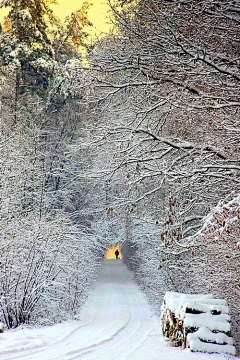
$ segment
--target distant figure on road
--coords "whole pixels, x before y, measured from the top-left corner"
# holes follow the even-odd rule
[[[118,259],[119,253],[118,248],[115,252],[116,259]]]

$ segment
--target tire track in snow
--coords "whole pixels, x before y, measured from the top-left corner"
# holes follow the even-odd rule
[[[15,360],[19,359],[30,360],[104,360],[131,359],[131,355],[135,350],[140,348],[147,338],[152,326],[151,317],[147,301],[134,281],[132,274],[121,261],[111,260],[106,260],[101,270],[97,286],[92,291],[81,313],[81,318],[85,323],[79,326],[57,341],[44,345],[37,349],[7,353],[0,353],[1,360]],[[52,330],[56,331],[53,325]]]
[[[130,301],[126,301],[128,307],[128,310],[129,314],[128,319],[124,326],[115,332],[110,338],[106,339],[99,343],[91,346],[87,350],[83,349],[74,353],[74,357],[64,358],[57,358],[53,360],[74,360],[78,359],[79,360],[84,359],[90,355],[94,353],[94,358],[97,359],[105,353],[109,353],[110,350],[113,350],[113,348],[122,344],[126,339],[125,340],[126,335],[121,341],[118,338],[123,336],[128,330],[129,324],[131,324],[131,320],[132,320],[130,308],[129,303],[129,302]],[[124,294],[125,301],[126,300],[127,300],[127,295],[126,286],[124,285],[121,290]],[[112,345],[112,342],[117,342],[115,346]],[[124,284],[124,278],[123,278],[121,283]],[[109,277],[109,280],[111,280],[111,277]],[[135,333],[135,329],[133,333]],[[129,338],[129,334],[128,332],[128,336]],[[101,350],[102,348],[103,346],[103,350]],[[67,354],[70,355],[72,354]]]
[[[127,308],[128,314],[127,319],[123,326],[121,328],[117,329],[117,331],[108,338],[103,340],[102,342],[95,344],[94,344],[87,349],[81,349],[71,354],[70,353],[67,355],[74,355],[74,357],[64,358],[57,358],[53,360],[66,360],[83,359],[87,356],[93,353],[95,358],[98,358],[99,354],[99,350],[103,347],[104,347],[104,352],[108,351],[109,346],[112,342],[114,340],[120,335],[124,332],[126,332],[126,328],[127,328],[131,320],[131,313],[129,303],[129,302],[125,300],[127,299],[126,292],[126,285],[124,285],[124,278],[121,273],[121,282],[119,278],[118,281],[119,284],[123,284],[120,289],[121,290],[121,294],[124,298],[128,309]],[[110,272],[110,268],[108,268],[108,280],[111,284],[112,276]],[[113,300],[117,301],[116,300],[116,296],[113,292]],[[121,310],[120,308],[120,312],[121,314]],[[119,293],[118,296],[119,298]]]
[[[100,314],[102,309],[107,304],[102,303],[98,310],[98,311],[95,317],[86,323],[85,324],[81,324],[71,331],[64,337],[59,340],[52,343],[48,345],[42,344],[44,345],[37,345],[34,349],[32,348],[29,350],[25,348],[25,350],[21,348],[19,349],[16,348],[11,350],[1,351],[0,352],[1,360],[14,360],[23,358],[27,360],[26,356],[31,356],[39,354],[44,351],[49,347],[50,348],[64,343],[80,330],[82,330],[87,327],[91,325],[96,321]],[[34,357],[33,359],[33,357],[31,359],[37,360],[40,358]],[[5,358],[5,355],[11,356],[13,357],[9,357]],[[28,351],[27,355],[26,351]],[[22,351],[22,356],[21,354]]]
[[[64,358],[57,358],[53,360],[67,360],[102,359],[108,359],[109,354],[114,354],[116,348],[118,348],[117,353],[119,357],[119,355],[124,356],[123,352],[124,353],[128,347],[126,343],[132,342],[136,342],[139,335],[139,329],[141,328],[142,324],[140,315],[143,316],[144,312],[141,305],[142,300],[142,296],[139,296],[138,291],[133,292],[133,283],[123,286],[125,300],[127,302],[130,313],[129,321],[123,329],[122,331],[119,331],[113,336],[109,339],[107,339],[100,344],[96,344],[90,349],[92,350],[83,353],[79,352],[76,352],[74,357]],[[144,335],[143,340],[142,337],[139,343],[141,343],[145,340],[146,336]],[[134,307],[129,305],[134,302]],[[112,355],[113,360],[116,355]],[[89,355],[93,356],[95,357],[89,357]],[[136,313],[137,317],[133,314]],[[124,278],[122,282],[124,283]]]

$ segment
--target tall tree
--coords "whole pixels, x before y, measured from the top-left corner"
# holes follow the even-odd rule
[[[157,306],[164,289],[188,292],[199,291],[195,274],[202,280],[203,276],[198,270],[204,254],[208,270],[207,281],[213,283],[218,296],[222,296],[220,287],[215,287],[220,267],[211,265],[230,253],[231,262],[236,250],[231,252],[232,244],[237,248],[231,237],[226,237],[226,247],[217,245],[211,246],[212,240],[206,236],[206,245],[201,248],[202,253],[199,257],[199,235],[203,220],[220,199],[238,195],[239,187],[239,78],[239,3],[235,1],[173,1],[142,0],[139,4],[120,11],[114,7],[119,31],[104,39],[99,43],[90,61],[91,69],[87,76],[89,100],[93,102],[97,99],[95,110],[95,120],[90,129],[91,136],[103,149],[98,155],[106,158],[104,163],[98,160],[99,172],[110,174],[112,183],[116,178],[119,184],[126,178],[126,191],[117,196],[113,193],[108,205],[112,214],[121,207],[133,205],[126,217],[126,233],[127,251],[131,248],[133,256],[126,258],[149,294],[154,296]],[[233,288],[235,274],[225,286],[230,298],[235,298]],[[238,269],[235,262],[231,270],[234,275]],[[226,278],[227,267],[223,271]]]
[[[1,45],[0,56],[1,65],[10,72],[11,75],[15,77],[15,114],[16,112],[20,94],[26,93],[26,91],[36,92],[43,95],[43,92],[48,86],[56,64],[54,60],[54,53],[48,33],[49,24],[57,21],[53,14],[50,4],[55,3],[55,0],[41,0],[37,1],[29,0],[10,0],[8,1],[2,1],[0,7],[5,7],[9,8],[9,12],[4,21],[3,26],[3,30],[0,36],[0,41]]]
[[[88,15],[88,11],[91,4],[85,1],[81,7],[73,12],[68,16],[66,16],[64,23],[59,22],[57,27],[53,31],[53,35],[54,39],[53,44],[55,51],[55,57],[58,61],[61,60],[62,62],[67,60],[71,57],[78,57],[82,55],[78,48],[87,48],[87,41],[88,33],[85,31],[88,26],[92,26],[92,24],[89,20]]]

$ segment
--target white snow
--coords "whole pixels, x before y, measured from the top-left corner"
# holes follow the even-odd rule
[[[211,353],[217,352],[230,354],[234,355],[236,351],[234,346],[230,345],[221,345],[203,342],[198,339],[195,339],[190,342],[190,349],[193,351],[199,351]]]
[[[179,306],[180,307],[175,310],[175,316],[181,320],[185,319],[186,315],[187,309],[192,310],[196,310],[200,312],[209,313],[210,316],[212,320],[217,319],[224,319],[228,321],[232,320],[231,319],[229,313],[229,307],[224,305],[210,304],[204,304],[197,302],[189,301],[182,305],[183,306],[179,305]],[[213,317],[211,317],[213,311],[217,311],[222,313],[221,314],[219,318],[215,317],[218,315],[214,315],[214,319]]]
[[[215,311],[220,312],[223,314],[229,314],[229,307],[224,305],[206,304],[198,303],[190,301],[188,302],[186,302],[183,307],[185,310],[188,309],[197,310],[203,312],[208,312]]]
[[[215,305],[220,305],[227,306],[227,304],[226,300],[222,299],[210,298],[201,298],[201,297],[197,299],[197,302],[204,304]]]
[[[24,360],[143,360],[225,360],[224,354],[214,354],[194,353],[187,349],[183,350],[171,347],[161,334],[160,319],[151,312],[145,296],[134,282],[132,274],[120,260],[105,260],[102,267],[96,287],[92,291],[86,303],[79,316],[80,321],[70,321],[52,326],[37,328],[26,328],[7,331],[0,335],[0,360],[7,360],[19,359]],[[194,350],[198,346],[196,342]]]
[[[231,328],[231,326],[229,322],[225,319],[226,315],[225,314],[221,315],[212,315],[211,313],[193,314],[189,314],[187,313],[184,319],[184,327],[194,327],[192,328],[206,327],[213,331],[220,331],[225,333],[230,332]]]
[[[194,339],[200,339],[205,341],[209,341],[215,342],[219,344],[228,344],[233,345],[233,338],[226,335],[227,334],[219,333],[214,333],[207,328],[206,327],[202,327],[197,330],[197,331],[193,333],[189,333],[187,336],[187,341],[189,341],[189,342]]]

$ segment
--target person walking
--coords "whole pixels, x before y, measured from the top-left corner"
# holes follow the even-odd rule
[[[115,252],[116,260],[119,259],[119,251],[118,248]]]

